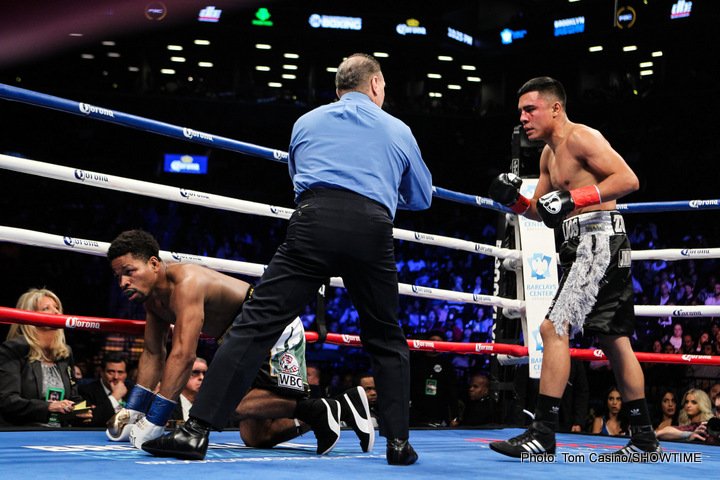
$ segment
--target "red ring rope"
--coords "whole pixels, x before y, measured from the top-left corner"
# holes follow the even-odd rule
[[[144,332],[145,322],[140,320],[130,320],[92,317],[61,314],[57,315],[0,307],[0,323],[15,323],[98,332],[110,332],[140,335]],[[418,340],[410,339],[408,343],[410,349],[420,351],[447,352],[461,354],[503,354],[521,357],[528,356],[528,350],[525,346],[491,343],[462,343],[439,341]],[[720,365],[720,356],[676,354],[662,354],[642,352],[634,352],[639,361],[649,363],[664,363],[710,365]],[[348,346],[363,346],[359,336],[333,333],[328,333],[326,343]],[[601,349],[580,349],[570,348],[571,357],[587,361],[607,360]],[[306,340],[311,343],[316,342],[318,338],[317,332],[306,332]]]

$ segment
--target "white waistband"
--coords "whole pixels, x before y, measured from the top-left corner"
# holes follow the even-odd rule
[[[611,235],[622,234],[626,234],[624,220],[619,212],[615,211],[606,211],[604,210],[585,213],[571,217],[563,221],[562,228],[565,241],[577,237],[581,235],[597,233]]]

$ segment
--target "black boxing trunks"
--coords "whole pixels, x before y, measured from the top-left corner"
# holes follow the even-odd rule
[[[563,273],[558,290],[548,310],[547,318],[552,321],[558,334],[572,336],[580,330],[600,334],[630,336],[634,330],[634,315],[633,288],[631,276],[631,250],[622,216],[616,211],[598,211],[578,215],[567,219],[562,223],[562,232],[565,240],[560,249],[560,263]]]

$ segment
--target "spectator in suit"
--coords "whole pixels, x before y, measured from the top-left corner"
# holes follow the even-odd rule
[[[102,359],[100,379],[81,385],[79,389],[80,395],[86,400],[89,405],[94,405],[94,415],[90,426],[105,427],[108,420],[124,406],[127,399],[129,389],[126,383],[127,377],[127,361],[118,353],[109,353]]]
[[[200,389],[206,373],[208,369],[208,365],[206,360],[197,356],[192,367],[191,374],[185,386],[182,390],[179,397],[179,401],[170,419],[175,420],[187,421],[190,408],[191,408]]]
[[[71,349],[66,343],[63,329],[14,324],[10,329],[6,340],[0,347],[0,425],[61,427],[71,424],[79,425],[92,420],[92,410],[86,410],[81,413],[75,412],[75,404],[82,401],[77,389],[77,385],[72,370],[74,363]],[[16,309],[52,314],[62,314],[62,304],[56,294],[49,290],[32,288],[18,298]]]
[[[410,396],[411,400],[410,421],[413,426],[456,426],[459,409],[459,404],[456,383],[456,375],[449,355],[436,352],[411,352],[411,385]],[[427,340],[432,342],[443,341],[443,331],[431,331],[427,336]]]

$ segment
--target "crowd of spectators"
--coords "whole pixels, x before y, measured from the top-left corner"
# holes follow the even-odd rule
[[[102,223],[103,211],[77,211],[77,226],[71,214],[63,217],[63,228],[73,230],[93,219],[98,240],[112,238],[121,228],[117,225],[138,224],[156,236],[165,250],[256,263],[266,263],[283,236],[284,221],[263,218],[238,225],[233,216],[207,215],[175,203],[148,204],[140,208],[133,204],[118,207],[116,224]],[[510,400],[518,405],[500,406],[498,393],[491,390],[490,355],[416,354],[413,359],[415,407],[412,412],[414,424],[449,426],[495,423],[523,424],[524,418],[516,413],[531,404],[532,395],[517,394]],[[495,259],[477,254],[397,240],[395,247],[400,283],[478,294],[492,294]],[[720,305],[720,263],[716,260],[689,261],[637,261],[632,264],[636,305]],[[492,342],[493,309],[475,304],[402,296],[399,319],[408,338],[466,342]],[[636,317],[637,328],[632,340],[636,351],[701,355],[720,355],[720,320],[713,318],[681,317]],[[104,355],[120,352],[127,360],[128,383],[133,381],[134,364],[142,350],[142,338],[125,335],[92,335],[74,331],[68,335],[84,382],[102,377]],[[669,390],[677,399],[691,387],[709,391],[720,376],[720,367],[645,363],[644,367],[649,400],[661,417],[663,397]],[[106,292],[88,298],[88,311],[82,309],[83,302],[73,300],[73,313],[121,318],[144,318],[143,308],[125,301],[112,280],[108,265],[100,259],[85,260],[76,281],[93,291],[104,285]],[[322,369],[323,390],[328,393],[344,391],[360,373],[368,371],[369,363],[361,349],[319,344],[308,346],[308,359]],[[607,363],[594,362],[580,366],[590,383],[586,404],[566,422],[567,430],[590,432],[594,417],[605,409],[607,390],[614,382]],[[464,219],[451,216],[437,221],[399,216],[397,227],[462,238],[485,244],[494,244],[496,233],[491,217],[466,228],[458,227]],[[690,234],[675,238],[652,223],[635,225],[630,235],[635,250],[670,248],[702,249],[711,247],[703,235]],[[329,332],[359,334],[358,314],[344,289],[331,287],[326,294],[325,317]],[[47,263],[48,285],[61,278],[64,269],[77,271],[76,256]],[[300,317],[307,329],[315,329],[316,305],[310,303]],[[198,355],[211,361],[217,344],[211,339],[200,342]],[[595,339],[581,336],[573,341],[576,347],[592,347]],[[477,406],[483,405],[504,415],[483,416]],[[4,252],[10,260],[21,264],[23,252]],[[51,232],[54,226],[35,227],[28,216],[28,227]],[[446,225],[439,232],[429,225]],[[527,371],[519,369],[516,376],[527,376]]]

